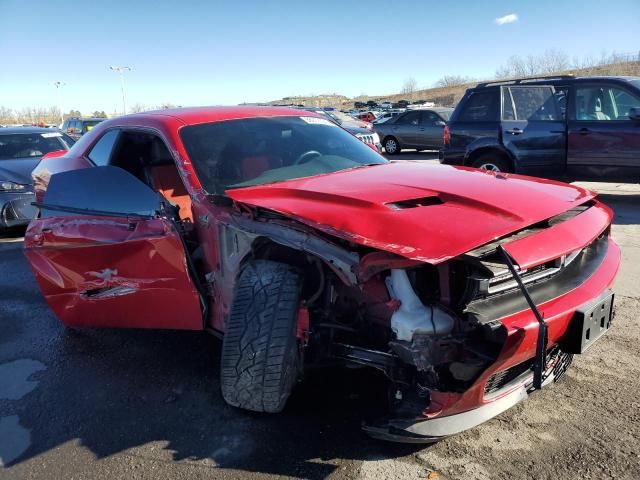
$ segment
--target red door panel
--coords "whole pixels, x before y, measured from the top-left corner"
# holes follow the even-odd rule
[[[199,330],[203,328],[200,297],[189,275],[184,247],[178,234],[167,220],[158,218],[150,219],[129,219],[122,217],[84,216],[55,216],[32,221],[25,237],[25,251],[41,289],[51,309],[65,325],[83,327],[159,328]]]

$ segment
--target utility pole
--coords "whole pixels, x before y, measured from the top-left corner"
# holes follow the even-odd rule
[[[61,81],[56,81],[52,83],[56,88],[58,99],[58,107],[60,110],[60,119],[61,123],[60,128],[64,122],[63,109],[61,98],[62,97],[61,92],[61,87],[65,86],[67,84]]]
[[[110,70],[119,73],[121,84],[121,88],[123,108],[123,114],[126,115],[126,100],[125,91],[124,72],[131,71],[131,67],[127,66],[109,66]]]

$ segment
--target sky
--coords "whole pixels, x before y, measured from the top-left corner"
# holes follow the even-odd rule
[[[420,88],[428,87],[444,75],[462,75],[482,79],[491,78],[511,55],[543,54],[546,49],[559,49],[573,57],[599,56],[604,52],[631,53],[640,51],[640,0],[579,1],[523,0],[450,1],[406,0],[232,0],[186,0],[176,1],[124,0],[64,2],[47,0],[0,0],[0,106],[15,108],[62,105],[64,112],[74,108],[86,114],[98,110],[110,112],[123,110],[119,77],[108,66],[130,66],[132,70],[125,74],[127,105],[211,105],[274,100],[285,96],[336,93],[351,97],[362,94],[379,95],[399,92],[406,78],[413,77]],[[52,83],[57,80],[65,83],[58,93]]]

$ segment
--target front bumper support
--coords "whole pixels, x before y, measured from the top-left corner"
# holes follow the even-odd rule
[[[508,267],[518,286],[526,300],[538,323],[538,329],[536,345],[536,351],[533,369],[533,388],[538,389],[542,388],[543,374],[546,368],[546,354],[548,339],[548,329],[546,324],[534,301],[532,299],[528,291],[516,269],[507,251],[500,245],[498,248],[502,254]]]

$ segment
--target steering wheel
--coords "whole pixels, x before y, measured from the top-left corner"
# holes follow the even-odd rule
[[[295,160],[294,165],[298,165],[309,161],[314,157],[322,156],[323,155],[319,152],[315,150],[310,150],[302,154]]]

